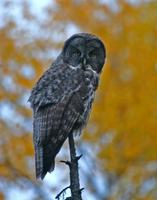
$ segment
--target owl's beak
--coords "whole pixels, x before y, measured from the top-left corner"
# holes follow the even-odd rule
[[[87,60],[86,62],[86,58],[83,58],[83,64],[85,67]]]
[[[85,68],[87,61],[85,57],[82,59],[82,69],[85,70]]]

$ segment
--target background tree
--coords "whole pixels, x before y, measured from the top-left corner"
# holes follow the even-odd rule
[[[7,199],[6,185],[17,185],[23,188],[23,190],[34,187],[35,194],[31,198],[46,199],[48,194],[43,194],[44,188],[44,184],[34,181],[33,151],[31,137],[31,113],[28,104],[26,103],[29,92],[33,84],[50,64],[60,48],[64,40],[76,31],[81,32],[90,32],[95,34],[103,39],[107,47],[107,64],[102,76],[100,85],[93,111],[87,128],[80,143],[80,150],[84,155],[84,159],[81,164],[81,173],[83,173],[85,188],[89,190],[87,194],[92,194],[93,198],[103,200],[125,199],[126,200],[153,200],[157,198],[157,155],[156,151],[157,141],[157,97],[156,93],[157,81],[157,45],[156,41],[157,37],[157,28],[156,24],[157,18],[157,1],[140,1],[134,2],[123,0],[115,0],[108,4],[101,1],[92,0],[90,1],[82,0],[78,1],[70,0],[49,1],[49,5],[43,8],[42,11],[37,12],[37,4],[34,6],[27,1],[6,1],[2,0],[0,4],[0,84],[0,178],[1,199]],[[63,181],[67,180],[65,175]],[[58,186],[57,182],[54,187]]]

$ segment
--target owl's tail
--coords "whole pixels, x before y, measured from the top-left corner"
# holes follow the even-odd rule
[[[39,148],[36,148],[35,153],[35,160],[36,174],[36,178],[40,178],[43,179],[48,171],[50,172],[54,170],[55,164],[55,158],[51,155],[53,155],[51,149],[41,147],[37,147]]]

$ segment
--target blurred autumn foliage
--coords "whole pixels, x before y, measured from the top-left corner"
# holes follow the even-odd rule
[[[96,200],[153,200],[157,199],[157,25],[157,1],[148,1],[140,0],[136,1],[116,0],[106,4],[103,0],[98,1],[94,0],[89,1],[85,0],[63,0],[49,1],[49,5],[44,7],[42,11],[37,14],[35,9],[31,7],[29,1],[5,0],[1,0],[0,5],[0,183],[0,199],[7,199],[3,185],[28,183],[38,191],[33,199],[48,199],[42,194],[41,183],[36,183],[34,176],[34,166],[32,140],[32,118],[32,114],[27,103],[30,90],[35,82],[51,63],[58,53],[65,39],[76,31],[81,32],[89,32],[98,35],[105,43],[107,50],[107,62],[102,74],[100,86],[97,92],[95,103],[89,123],[81,141],[80,147],[84,152],[85,157],[90,156],[92,162],[98,165],[91,165],[89,170],[82,170],[84,173],[84,179],[88,179],[86,187]],[[100,171],[101,177],[105,183],[104,185],[98,184],[94,174],[96,169]],[[88,155],[86,155],[86,150],[88,146]]]

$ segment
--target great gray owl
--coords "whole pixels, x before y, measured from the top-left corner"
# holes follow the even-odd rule
[[[55,161],[55,157],[60,150],[64,142],[70,134],[77,132],[81,133],[82,129],[86,124],[91,107],[98,84],[99,80],[99,76],[102,70],[106,57],[106,53],[104,45],[100,39],[93,35],[86,33],[79,33],[81,34],[76,34],[69,38],[65,43],[61,53],[50,67],[37,82],[31,93],[29,100],[33,109],[34,116],[33,131],[33,138],[35,150],[36,177],[43,179],[48,171],[49,172],[54,171]]]

